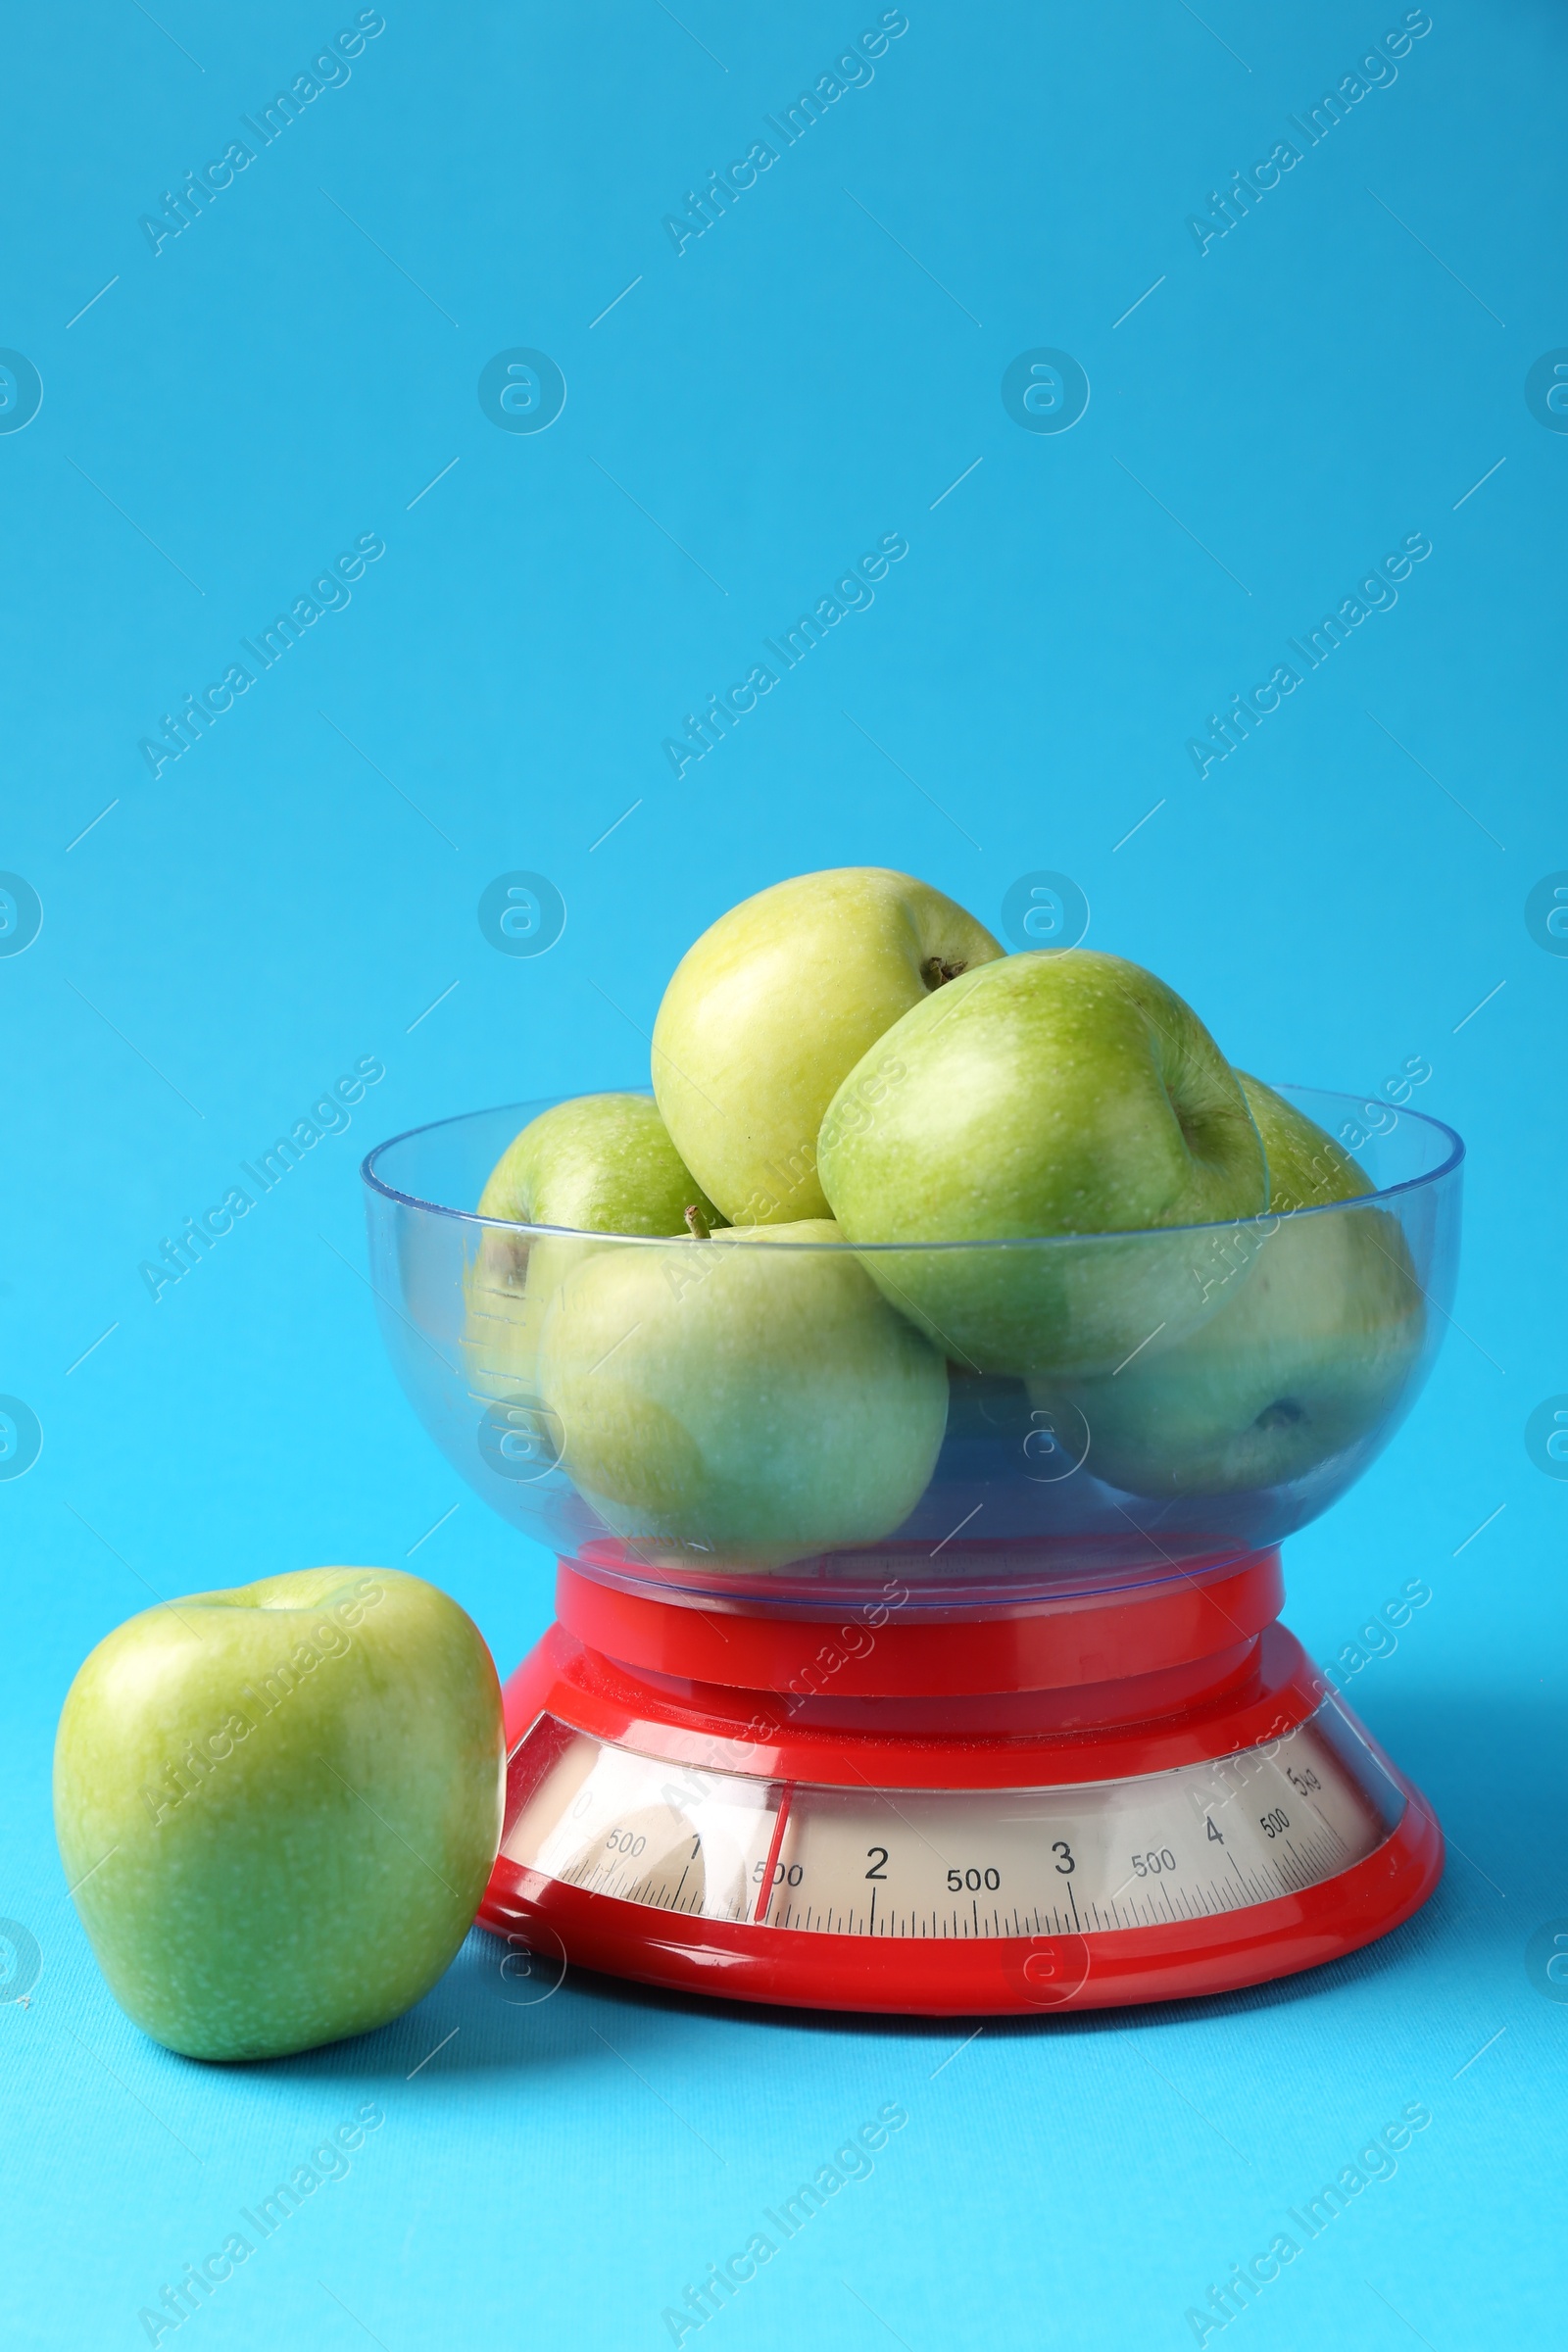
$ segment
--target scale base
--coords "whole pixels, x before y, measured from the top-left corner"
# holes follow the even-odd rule
[[[1294,1636],[1272,1620],[1281,1598],[1277,1555],[1261,1553],[1169,1593],[1051,1604],[979,1625],[898,1622],[846,1663],[823,1619],[755,1617],[629,1596],[563,1563],[558,1622],[506,1686],[509,1772],[506,1831],[478,1923],[540,1957],[690,1993],[785,2006],[962,2017],[1117,2006],[1220,1993],[1325,1964],[1387,1935],[1417,1911],[1442,1877],[1443,1836],[1428,1805],[1324,1684]],[[802,1658],[816,1662],[816,1683],[801,1697]]]

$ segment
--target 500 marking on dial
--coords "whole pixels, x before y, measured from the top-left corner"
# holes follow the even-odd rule
[[[602,1741],[543,1716],[513,1755],[504,1857],[564,1885],[670,1913],[807,1933],[964,1939],[1104,1932],[1214,1915],[1288,1895],[1346,1870],[1377,1848],[1396,1821],[1404,1801],[1331,1699],[1289,1735],[1238,1755],[1129,1780],[1045,1789],[948,1791],[857,1789],[766,1780],[679,1764]]]

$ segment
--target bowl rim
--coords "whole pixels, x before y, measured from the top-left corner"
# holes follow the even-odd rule
[[[1166,1237],[1277,1229],[1282,1216],[1320,1217],[1385,1204],[1434,1186],[1457,1172],[1467,1153],[1457,1130],[1427,1112],[1344,1091],[1282,1083],[1274,1088],[1289,1099],[1305,1095],[1412,1119],[1446,1139],[1449,1150],[1438,1165],[1423,1173],[1350,1199],[1287,1212],[1264,1211],[1250,1218],[1229,1218],[1189,1225],[1112,1230],[1100,1233],[864,1243],[742,1240],[735,1228],[716,1228],[731,1248],[848,1252],[859,1258],[871,1252],[1041,1250]],[[404,1192],[380,1176],[375,1164],[383,1153],[437,1130],[530,1107],[534,1114],[585,1096],[565,1095],[499,1104],[421,1123],[373,1145],[360,1164],[361,1180],[370,1193],[422,1214],[446,1217],[458,1224],[515,1235],[654,1248],[690,1247],[690,1235],[616,1235],[493,1217]],[[653,1099],[647,1087],[587,1089],[592,1094],[626,1093]]]

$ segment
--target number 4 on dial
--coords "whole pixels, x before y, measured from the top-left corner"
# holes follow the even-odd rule
[[[1207,1835],[1209,1840],[1223,1844],[1225,1841],[1223,1836],[1217,1829],[1210,1814],[1205,1816]]]

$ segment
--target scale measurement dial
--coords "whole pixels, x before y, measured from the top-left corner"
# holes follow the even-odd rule
[[[1406,1800],[1332,1696],[1288,1735],[1224,1758],[1117,1781],[1043,1788],[951,1790],[852,1788],[767,1779],[685,1765],[600,1740],[544,1714],[512,1755],[511,1786],[526,1791],[504,1836],[502,1857],[562,1884],[662,1912],[807,1934],[964,1940],[1093,1934],[1210,1917],[1278,1899],[1337,1876],[1375,1851],[1398,1822]]]

